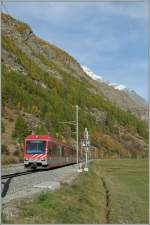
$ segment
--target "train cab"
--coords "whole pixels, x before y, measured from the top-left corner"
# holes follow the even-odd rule
[[[48,163],[47,162],[48,142],[49,138],[48,135],[30,135],[26,137],[24,147],[24,165],[25,167],[29,167],[33,168],[40,167],[40,166],[47,167]]]

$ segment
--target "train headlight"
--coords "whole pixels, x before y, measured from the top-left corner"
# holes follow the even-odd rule
[[[45,161],[47,159],[43,158],[42,157],[41,161]]]
[[[29,159],[30,158],[25,158],[25,161],[28,161]]]

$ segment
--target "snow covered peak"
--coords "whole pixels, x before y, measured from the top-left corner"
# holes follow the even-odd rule
[[[118,90],[126,90],[127,89],[125,85],[114,83],[109,83],[108,85],[113,87]]]
[[[120,85],[122,84],[115,86],[114,88],[119,90],[123,90],[127,89],[125,85]]]
[[[103,80],[103,78],[101,76],[97,75],[91,71],[88,67],[84,66],[81,66],[84,72],[94,80]]]
[[[110,82],[103,79],[101,76],[97,75],[93,72],[87,67],[82,65],[83,66],[81,66],[84,72],[94,80],[97,80],[107,84],[110,86],[111,86],[115,89],[122,91],[123,90],[127,90],[126,86],[121,84],[113,83]]]

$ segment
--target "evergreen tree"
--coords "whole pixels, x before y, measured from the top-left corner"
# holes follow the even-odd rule
[[[30,132],[27,125],[25,121],[22,117],[23,116],[18,116],[15,123],[15,129],[13,133],[13,137],[17,138],[20,144],[21,143],[22,143],[24,139]]]

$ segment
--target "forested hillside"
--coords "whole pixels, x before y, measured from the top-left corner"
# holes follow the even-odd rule
[[[110,102],[92,82],[82,69],[79,63],[71,56],[64,51],[34,35],[30,27],[26,24],[18,21],[9,16],[2,14],[2,155],[2,159],[3,163],[10,162],[18,162],[22,157],[22,152],[23,140],[26,135],[31,132],[38,133],[48,133],[56,138],[61,139],[69,143],[73,143],[75,139],[74,126],[59,123],[63,121],[71,121],[75,120],[75,105],[79,104],[79,138],[81,139],[83,134],[84,128],[87,127],[89,131],[92,145],[97,152],[97,157],[113,158],[119,155],[122,157],[147,157],[148,128],[146,123],[128,112],[121,109]]]

